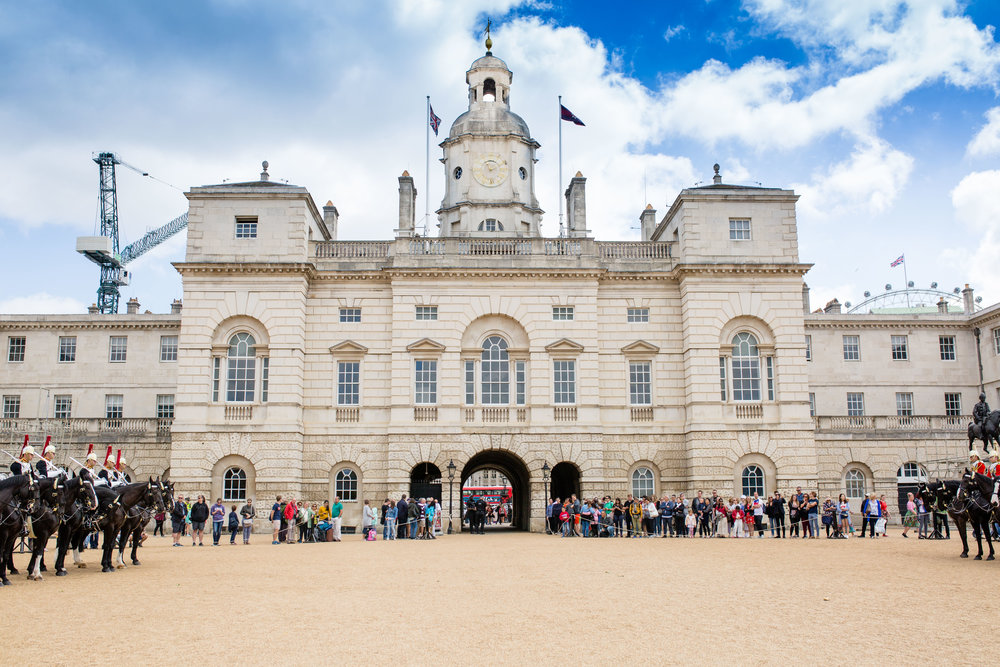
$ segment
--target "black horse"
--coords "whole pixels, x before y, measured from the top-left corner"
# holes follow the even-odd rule
[[[10,556],[14,542],[21,533],[26,513],[31,512],[39,501],[39,487],[32,477],[27,475],[15,475],[0,481],[0,584],[5,586],[11,583],[7,576],[8,569],[15,573]]]
[[[66,506],[58,529],[57,542],[57,555],[55,564],[56,576],[67,576],[67,571],[64,565],[67,553],[72,549],[74,562],[78,567],[85,568],[86,564],[81,557],[85,541],[90,532],[90,522],[99,505],[94,485],[94,478],[92,474],[86,467],[79,471],[78,478],[84,486],[78,494],[75,503]]]
[[[158,511],[163,511],[162,498],[159,486],[150,478],[148,482],[133,483],[113,488],[101,487],[97,490],[99,507],[94,523],[96,529],[103,532],[102,572],[115,572],[112,555],[115,545],[115,538],[120,532],[131,509],[140,503],[155,506]]]
[[[918,494],[923,500],[926,508],[946,509],[948,516],[952,519],[961,538],[963,547],[960,557],[967,558],[969,549],[966,527],[970,520],[968,513],[960,503],[959,506],[954,505],[962,481],[957,480],[937,480],[932,484],[926,484],[922,482],[918,484]]]
[[[39,481],[42,511],[33,513],[32,524],[34,535],[33,551],[28,567],[28,580],[42,581],[41,573],[47,571],[44,560],[44,552],[50,536],[58,531],[65,517],[72,515],[78,500],[82,499],[85,506],[96,508],[97,499],[91,483],[76,476],[67,479],[60,477]]]
[[[981,424],[970,423],[967,432],[970,451],[972,448],[976,439],[982,440],[984,444],[984,448],[988,449],[991,442],[1000,447],[1000,410],[996,410],[991,412]]]
[[[165,503],[163,497],[165,488],[161,481],[158,479],[152,482],[160,491],[161,506],[158,508],[144,502],[138,503],[129,510],[128,515],[119,533],[118,542],[118,562],[116,567],[120,569],[127,567],[124,561],[123,554],[131,538],[131,545],[131,563],[137,566],[142,564],[137,557],[137,550],[142,541],[144,529],[155,512],[164,511]]]
[[[992,543],[990,525],[993,509],[989,501],[993,488],[993,481],[987,476],[972,472],[967,470],[962,478],[955,500],[952,505],[956,512],[964,511],[967,515],[977,541],[978,553],[974,560],[982,560],[983,551],[981,538],[985,537],[989,551],[989,555],[985,560],[994,560],[994,549]],[[964,527],[961,532],[967,555],[967,548]]]

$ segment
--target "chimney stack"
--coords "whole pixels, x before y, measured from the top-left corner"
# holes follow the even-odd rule
[[[171,314],[180,314],[182,310],[182,301],[178,299],[174,299],[171,304],[170,311]]]
[[[131,297],[127,303],[127,314],[138,314],[140,306],[139,301],[135,297]]]
[[[91,304],[87,309],[88,314],[96,314],[100,311],[98,307],[95,302],[95,304]]]
[[[331,201],[328,201],[323,208],[323,215],[324,223],[329,231],[331,240],[337,240],[337,228],[339,216],[338,211]]]
[[[938,314],[948,314],[948,305],[945,299],[942,296],[937,303]]]
[[[642,241],[647,242],[651,240],[656,227],[656,211],[649,203],[640,215],[640,225]]]
[[[824,313],[829,314],[842,314],[842,309],[839,300],[835,298],[829,302],[828,302],[824,308]]]
[[[412,237],[414,234],[415,216],[415,202],[417,194],[413,179],[405,169],[402,174],[398,179],[399,183],[399,224],[397,229],[395,230],[397,238],[406,237]]]
[[[967,316],[973,314],[974,310],[974,290],[966,283],[962,293],[964,312]]]
[[[570,184],[565,193],[567,204],[567,237],[586,238],[588,234],[586,219],[586,206],[585,189],[586,179],[579,170],[571,180]]]
[[[803,312],[809,315],[811,306],[810,301],[810,289],[807,284],[803,281],[802,294]]]

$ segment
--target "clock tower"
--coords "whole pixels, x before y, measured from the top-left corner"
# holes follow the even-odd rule
[[[536,150],[540,145],[531,137],[524,119],[509,110],[509,96],[512,74],[504,62],[487,51],[485,55],[473,62],[466,75],[470,108],[454,121],[447,139],[441,143],[446,180],[445,193],[438,215],[441,236],[531,237],[540,235],[539,225],[543,212],[539,207],[534,190]]]

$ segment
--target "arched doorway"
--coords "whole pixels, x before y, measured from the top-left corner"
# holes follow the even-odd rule
[[[441,474],[440,470],[435,464],[427,462],[423,462],[416,465],[411,472],[410,497],[415,498],[434,498],[442,502],[442,491]]]
[[[566,499],[573,495],[580,497],[580,472],[575,464],[567,462],[559,462],[552,468],[551,475],[549,497],[554,498]]]
[[[465,465],[462,470],[459,488],[459,494],[469,479],[481,471],[497,471],[499,478],[503,478],[511,485],[508,494],[510,508],[510,520],[509,527],[518,530],[528,530],[530,518],[530,477],[526,466],[521,459],[512,453],[500,450],[489,450],[474,455]],[[456,505],[456,514],[462,509],[459,501]],[[500,524],[506,528],[508,524]],[[459,521],[458,525],[464,525]]]

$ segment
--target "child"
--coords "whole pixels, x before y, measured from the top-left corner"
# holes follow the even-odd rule
[[[695,533],[695,529],[697,521],[692,509],[689,509],[686,516],[685,520],[685,524],[687,528],[689,537],[693,538]]]
[[[744,511],[742,506],[738,503],[734,507],[732,514],[733,532],[732,537],[737,538],[743,537],[743,527]]]

